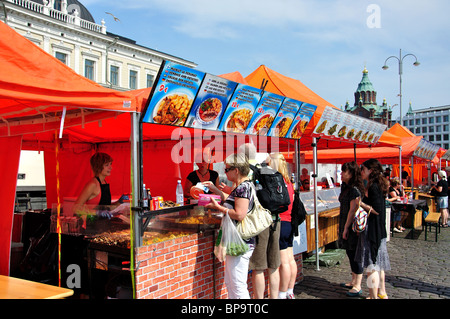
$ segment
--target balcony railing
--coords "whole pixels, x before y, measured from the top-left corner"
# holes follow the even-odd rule
[[[6,0],[6,1],[14,4],[17,6],[36,12],[43,14],[60,21],[80,27],[84,29],[104,34],[106,34],[106,28],[105,24],[103,20],[101,25],[96,24],[86,20],[79,18],[79,10],[73,9],[74,11],[69,14],[67,11],[67,5],[62,4],[63,7],[61,11],[56,9],[52,8],[51,3],[54,1],[49,1],[50,5],[45,5],[39,4],[35,2],[27,0]]]

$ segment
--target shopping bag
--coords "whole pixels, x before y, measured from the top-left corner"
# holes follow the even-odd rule
[[[353,221],[352,228],[354,232],[359,233],[363,232],[366,228],[367,224],[368,214],[360,205],[359,207],[355,213],[354,219]]]
[[[215,244],[214,253],[220,262],[224,261],[226,255],[235,256],[239,256],[246,253],[249,249],[248,245],[244,241],[237,231],[236,227],[231,219],[228,214],[225,214],[222,219],[221,228],[220,228],[218,237]]]

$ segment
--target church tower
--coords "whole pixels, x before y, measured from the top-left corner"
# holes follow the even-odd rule
[[[373,85],[368,76],[368,70],[364,66],[363,75],[361,81],[358,85],[356,92],[354,93],[355,101],[352,108],[348,102],[345,105],[345,111],[349,112],[356,115],[384,124],[386,124],[389,128],[391,125],[392,110],[388,106],[384,98],[382,105],[377,105],[377,93],[374,88]]]

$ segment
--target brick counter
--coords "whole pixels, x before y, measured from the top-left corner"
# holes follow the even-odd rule
[[[137,248],[135,256],[136,264],[136,298],[142,299],[226,299],[228,295],[224,281],[224,264],[217,261],[213,253],[213,232],[205,232],[177,238],[154,244]],[[302,265],[302,254],[297,254],[296,259],[298,267],[297,282],[303,280]],[[249,290],[252,295],[251,278],[249,274]]]

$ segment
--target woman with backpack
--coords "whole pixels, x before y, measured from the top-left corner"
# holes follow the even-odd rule
[[[297,275],[297,264],[294,258],[293,249],[293,244],[294,230],[291,223],[291,218],[292,208],[294,201],[294,189],[292,183],[290,182],[287,164],[284,156],[280,153],[271,153],[269,157],[269,166],[281,173],[285,182],[291,199],[291,203],[286,211],[279,214],[281,226],[279,238],[280,263],[279,271],[280,279],[278,299],[295,299],[294,293],[293,291]]]

